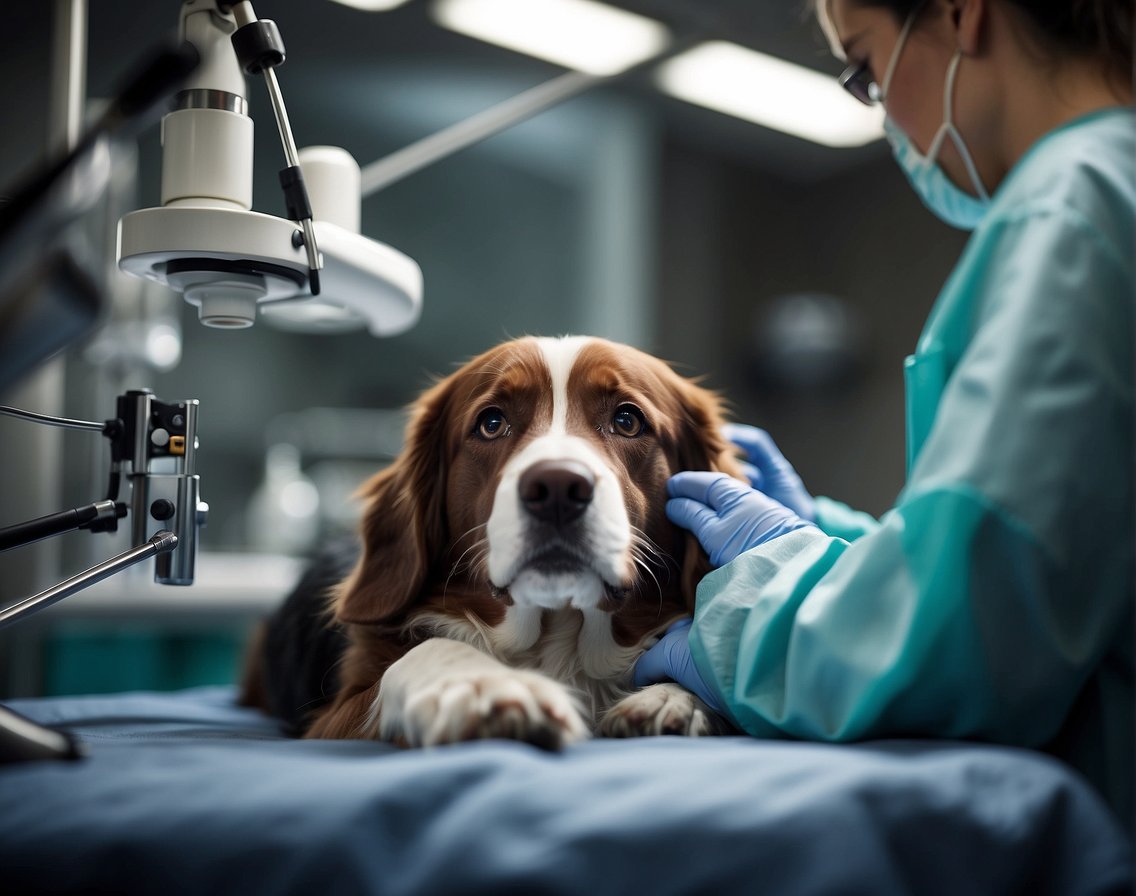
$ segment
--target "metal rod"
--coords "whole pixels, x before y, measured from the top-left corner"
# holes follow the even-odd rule
[[[263,72],[288,167],[299,168],[298,152],[278,81],[273,66],[264,67]],[[322,264],[317,247],[313,222],[310,217],[300,220],[311,279],[313,294],[318,294],[318,271],[322,269]],[[249,0],[242,0],[232,4],[232,13],[239,28],[258,21],[256,14]]]
[[[263,72],[274,112],[287,165],[293,167],[299,165],[298,154],[279,84],[273,68],[267,67]]]
[[[198,447],[197,443],[198,415],[200,403],[196,398],[185,401],[185,444],[184,453],[181,460],[181,473],[191,476],[196,474],[196,460]]]
[[[158,554],[172,551],[177,545],[177,537],[171,532],[162,529],[147,542],[81,573],[55,586],[22,601],[0,612],[0,628],[13,623],[31,613],[49,606],[122,570]]]
[[[50,109],[50,151],[61,155],[76,147],[81,131],[86,98],[87,38],[88,9],[86,0],[55,0],[53,63]]]
[[[273,68],[267,66],[263,72],[272,104],[285,155],[286,162],[289,167],[299,167],[298,153],[280,88]],[[316,243],[313,223],[311,218],[305,218],[299,222],[303,230],[309,269],[317,272],[322,267]]]
[[[0,552],[25,545],[41,539],[84,527],[97,520],[107,521],[116,519],[116,509],[114,500],[104,500],[80,507],[41,517],[0,529]]]
[[[79,742],[70,732],[55,730],[36,723],[0,705],[0,759],[6,762],[28,760],[59,759],[80,759],[84,752]]]
[[[102,432],[106,427],[106,423],[73,419],[41,414],[7,406],[0,406],[0,414],[14,417],[37,423],[65,428],[88,430]]]
[[[460,150],[472,145],[612,78],[579,72],[569,72],[530,89],[395,152],[364,167],[361,173],[361,193],[364,198]]]
[[[601,75],[572,71],[545,82],[365,166],[361,171],[361,197],[366,197],[456,152],[468,147],[594,87],[628,78],[683,52],[704,39],[701,30],[696,29],[677,35],[672,35],[671,39],[654,54],[640,60],[622,71]]]

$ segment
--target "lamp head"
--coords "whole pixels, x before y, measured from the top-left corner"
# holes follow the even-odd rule
[[[311,223],[303,222],[322,260],[318,290],[308,240],[295,221],[251,211],[253,124],[247,113],[244,78],[230,39],[239,30],[230,5],[210,0],[185,0],[181,15],[181,35],[198,49],[203,61],[162,122],[162,206],[128,213],[119,221],[117,259],[124,272],[156,281],[176,291],[197,308],[203,325],[235,330],[253,325],[259,313],[269,322],[288,329],[323,333],[365,328],[374,335],[393,335],[415,325],[422,309],[422,274],[416,262],[390,247],[359,235],[360,178],[358,164],[342,149],[318,146],[298,152],[298,168],[310,182]]]

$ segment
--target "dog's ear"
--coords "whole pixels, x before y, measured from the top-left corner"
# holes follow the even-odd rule
[[[370,479],[360,491],[365,503],[361,529],[362,551],[353,571],[335,591],[332,601],[336,618],[343,623],[376,624],[395,616],[417,597],[445,543],[444,503],[447,462],[445,443],[452,377],[434,386],[416,402],[408,428],[405,447],[393,464]]]
[[[678,443],[678,456],[679,468],[685,470],[697,470],[720,471],[745,481],[746,479],[739,460],[736,447],[726,439],[722,432],[726,417],[722,400],[718,394],[700,385],[698,381],[680,377],[676,374],[679,383],[678,392],[683,408],[680,437]]]
[[[726,420],[722,400],[718,394],[701,386],[697,381],[674,375],[678,383],[676,387],[683,409],[678,444],[677,470],[704,470],[724,472],[741,480],[747,481],[734,447],[722,433],[722,427]],[[681,573],[681,589],[688,611],[693,612],[696,588],[700,580],[713,569],[705,552],[694,535],[686,532]]]

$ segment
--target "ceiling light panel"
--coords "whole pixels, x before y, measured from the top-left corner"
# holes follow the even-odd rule
[[[364,11],[376,12],[390,10],[405,4],[409,0],[333,0],[333,1],[349,7]]]
[[[862,145],[883,137],[883,108],[865,106],[848,95],[833,78],[813,70],[724,41],[714,41],[701,44],[663,63],[656,73],[657,82],[664,91],[680,99],[828,146],[843,147]]]
[[[661,52],[669,43],[669,33],[661,23],[593,0],[438,0],[433,7],[433,16],[439,24],[451,30],[572,69],[595,75],[616,74]]]

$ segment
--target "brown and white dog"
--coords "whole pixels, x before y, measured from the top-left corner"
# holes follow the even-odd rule
[[[596,733],[606,736],[719,733],[729,728],[692,694],[673,683],[633,688],[633,664],[675,619],[692,612],[695,585],[710,566],[696,541],[665,518],[666,479],[679,470],[720,470],[743,477],[731,448],[721,435],[722,411],[716,396],[639,350],[594,338],[521,338],[485,352],[425,393],[414,406],[403,453],[365,485],[360,554],[352,568],[309,574],[273,621],[246,682],[246,701],[285,717],[309,738],[378,738],[414,747],[490,737],[517,739],[553,748]],[[333,622],[328,625],[324,589],[340,571],[348,574],[330,591]]]

